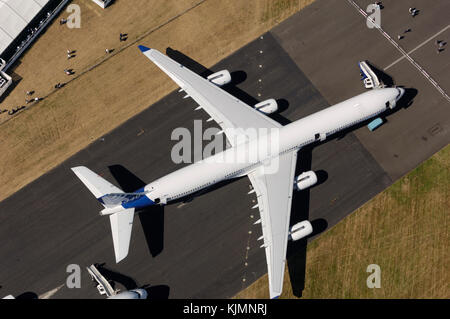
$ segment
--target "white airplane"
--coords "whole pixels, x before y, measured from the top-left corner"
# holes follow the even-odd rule
[[[71,168],[74,172],[105,208],[99,213],[110,217],[116,262],[120,261],[128,255],[133,219],[135,210],[151,205],[163,205],[199,191],[222,181],[248,175],[253,187],[250,193],[256,192],[257,204],[252,208],[259,208],[260,218],[255,224],[261,223],[263,235],[260,239],[264,244],[268,269],[270,298],[278,297],[282,291],[288,239],[298,240],[312,233],[312,225],[306,220],[289,227],[292,195],[293,189],[302,190],[312,186],[317,182],[317,175],[312,171],[305,172],[295,178],[295,172],[298,150],[311,143],[324,140],[330,135],[373,117],[395,106],[404,93],[403,88],[383,88],[371,90],[284,126],[266,116],[277,110],[276,101],[272,99],[259,103],[253,108],[223,90],[220,86],[229,83],[231,79],[230,73],[226,70],[215,73],[205,79],[155,49],[139,46],[140,50],[165,73],[190,97],[215,120],[225,134],[231,147],[210,157],[196,162],[158,179],[133,193],[125,193],[121,190],[87,168],[82,166]],[[277,142],[276,152],[260,152],[269,137]],[[255,137],[251,132],[256,129],[268,132]],[[226,160],[231,158],[235,159],[236,155],[255,160]]]

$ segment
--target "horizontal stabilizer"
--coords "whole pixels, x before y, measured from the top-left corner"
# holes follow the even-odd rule
[[[135,208],[129,208],[109,216],[110,220],[113,240],[116,263],[120,262],[123,259],[128,255],[130,242],[133,223]]]
[[[86,167],[82,166],[78,166],[80,167],[75,167],[71,168],[72,170],[88,189],[92,192],[94,196],[98,199],[107,194],[116,193],[123,193],[123,191],[100,176]]]

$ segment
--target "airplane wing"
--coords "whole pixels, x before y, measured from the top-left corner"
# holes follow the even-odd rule
[[[236,137],[245,137],[240,141],[245,142],[246,138],[245,129],[252,128],[278,128],[282,126],[279,123],[266,116],[230,94],[208,80],[200,76],[157,50],[148,48],[140,45],[139,49],[153,62],[162,70],[184,91],[198,103],[218,124],[225,133],[231,145],[234,146]]]
[[[278,160],[278,170],[271,174],[267,172],[267,166],[262,166],[248,175],[251,182],[256,193],[258,206],[261,218],[257,223],[261,222],[264,244],[268,269],[270,298],[277,298],[282,293],[289,228],[292,196],[297,156],[297,150],[280,156],[273,160]]]

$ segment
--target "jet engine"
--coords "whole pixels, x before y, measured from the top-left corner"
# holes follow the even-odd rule
[[[312,186],[316,184],[318,179],[317,180],[317,176],[314,171],[308,171],[299,175],[295,180],[295,186],[297,190],[303,190]]]
[[[293,241],[296,241],[305,237],[311,234],[313,230],[311,223],[307,220],[298,223],[294,225],[290,228],[289,235],[289,239]]]
[[[219,86],[222,86],[227,84],[231,82],[231,75],[229,71],[227,70],[221,70],[221,71],[214,73],[208,76],[207,79],[211,82]]]
[[[254,106],[255,109],[260,111],[266,114],[271,114],[277,111],[278,109],[278,105],[275,99],[269,99],[259,103]]]

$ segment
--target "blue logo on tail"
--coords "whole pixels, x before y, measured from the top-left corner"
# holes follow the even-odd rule
[[[112,206],[121,205],[124,209],[133,208],[142,208],[156,203],[146,196],[144,188],[142,188],[133,193],[113,193],[104,195],[97,199],[106,206]]]

